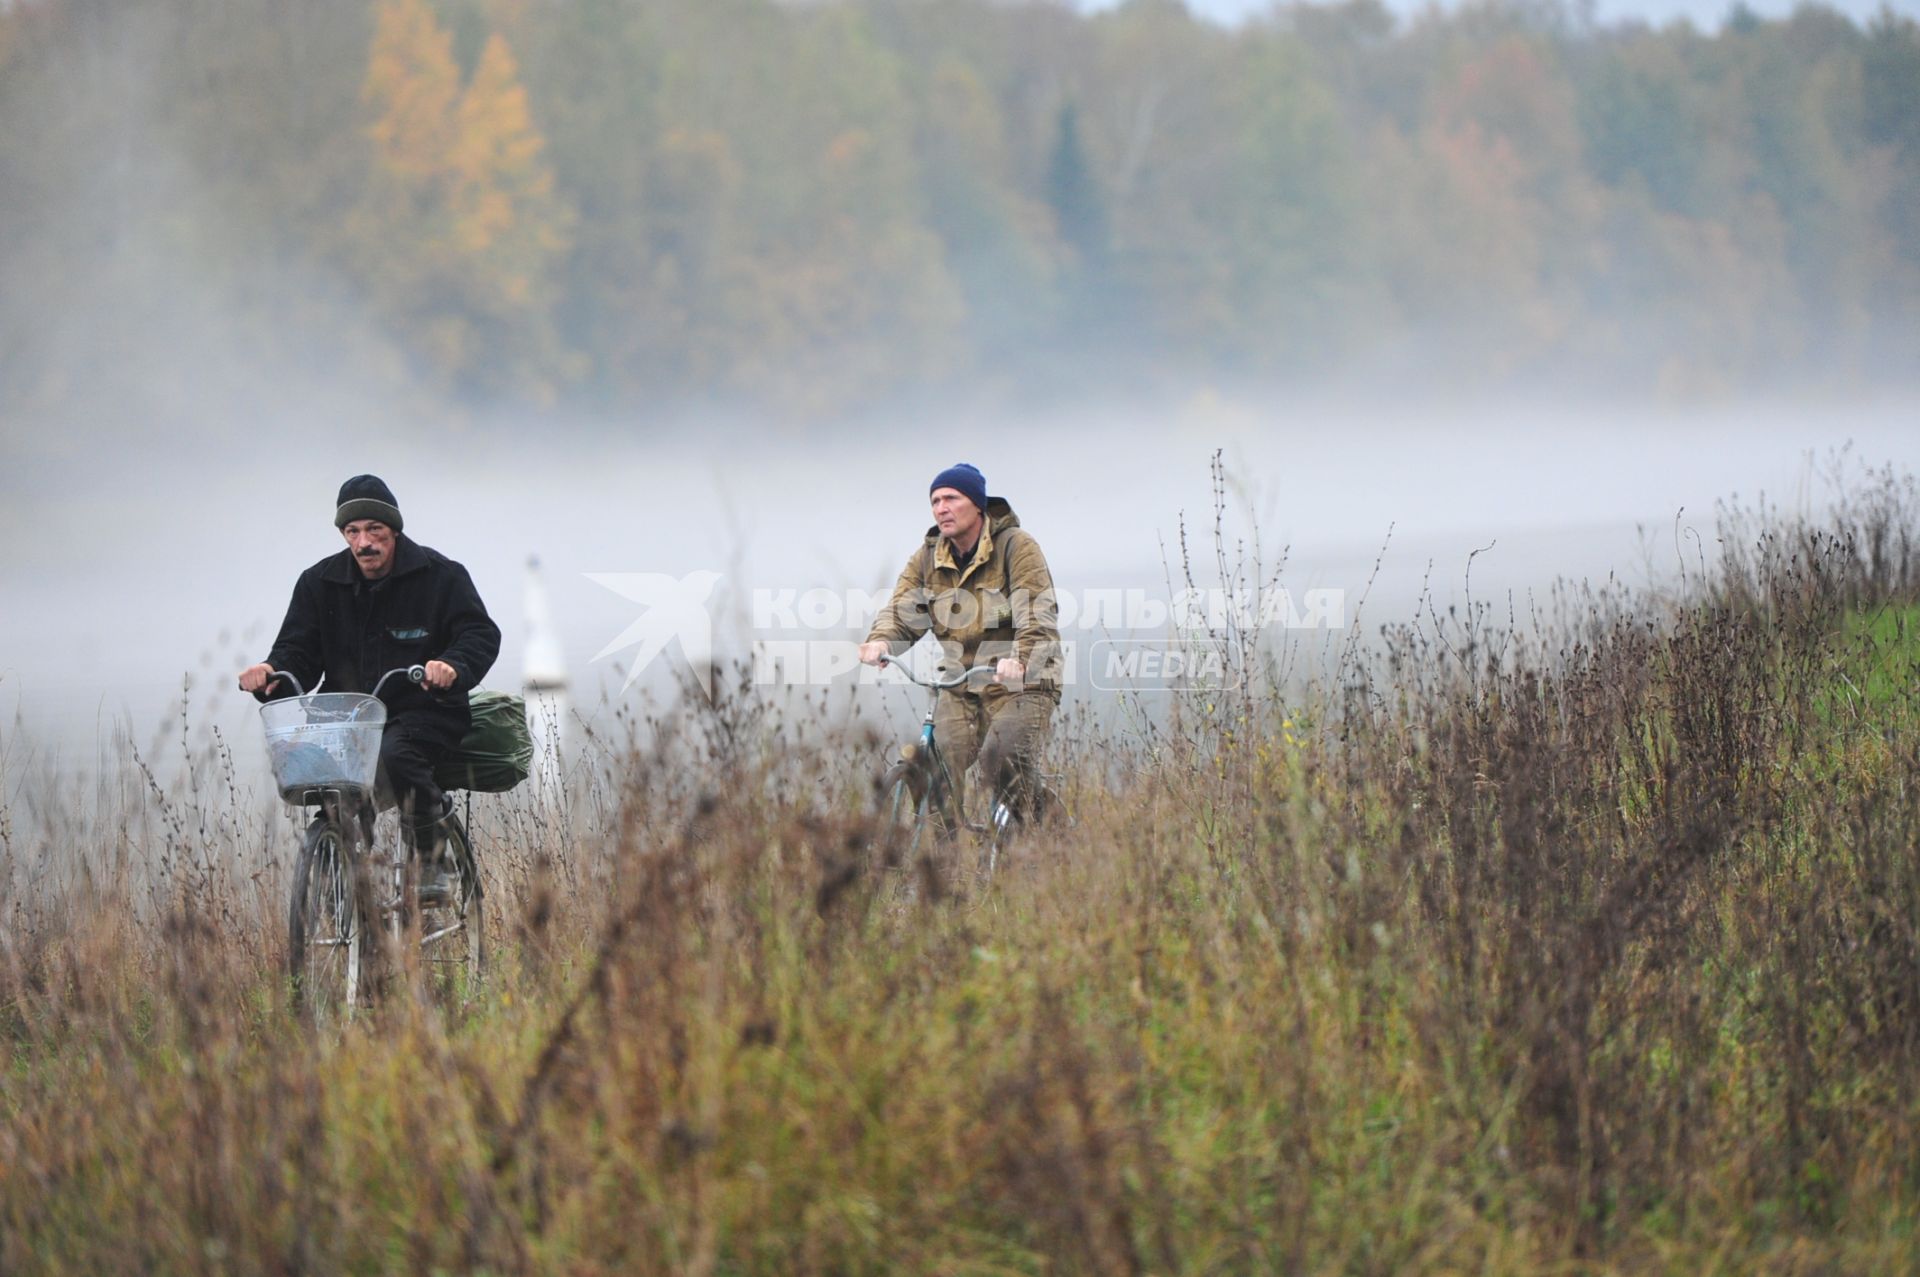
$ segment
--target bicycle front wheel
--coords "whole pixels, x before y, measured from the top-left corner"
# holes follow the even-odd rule
[[[906,762],[894,763],[884,774],[879,787],[882,798],[879,813],[880,824],[873,845],[874,870],[896,869],[910,864],[921,843],[928,822],[929,788],[923,771]]]
[[[297,863],[289,909],[289,966],[295,1009],[317,1026],[346,1023],[366,1000],[374,941],[372,891],[352,846],[351,824],[321,815],[308,828]]]

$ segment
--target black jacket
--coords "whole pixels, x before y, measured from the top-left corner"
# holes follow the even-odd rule
[[[403,714],[455,741],[469,725],[467,693],[485,676],[498,655],[501,637],[463,566],[401,534],[396,536],[393,568],[381,581],[367,582],[346,548],[310,567],[298,579],[283,623],[265,663],[294,675],[310,693],[324,672],[328,692],[369,692],[385,671],[437,659],[452,665],[459,677],[449,690],[435,693],[401,678],[390,679],[380,695],[393,719]],[[282,680],[259,697],[264,700],[293,694]]]

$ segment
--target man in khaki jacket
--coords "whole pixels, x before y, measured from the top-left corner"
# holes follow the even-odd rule
[[[901,653],[930,629],[943,648],[942,669],[948,672],[984,664],[996,666],[993,682],[977,681],[940,694],[935,720],[936,739],[954,774],[955,798],[964,811],[964,773],[977,757],[982,779],[1017,812],[1027,814],[1035,791],[1033,768],[1050,732],[1051,717],[1060,700],[1061,657],[1054,586],[1044,554],[1003,498],[988,496],[981,471],[962,462],[937,474],[929,489],[934,524],[907,561],[890,599],[859,649],[860,660],[877,665],[883,656]]]

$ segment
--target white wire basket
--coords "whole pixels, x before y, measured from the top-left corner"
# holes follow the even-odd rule
[[[300,804],[317,791],[333,790],[348,794],[368,793],[373,790],[383,729],[387,718],[386,705],[374,697],[357,693],[320,693],[268,702],[261,707],[270,764],[282,799]]]

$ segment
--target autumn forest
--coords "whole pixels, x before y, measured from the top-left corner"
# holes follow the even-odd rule
[[[1073,395],[1092,385],[1341,383],[1391,387],[1564,385],[1684,398],[1780,384],[1912,384],[1920,348],[1920,25],[1889,13],[1863,27],[1816,5],[1778,21],[1735,10],[1723,28],[1604,26],[1550,0],[1395,17],[1374,0],[1282,7],[1243,30],[1224,30],[1160,0],[1089,16],[1053,4],[890,0],[798,5],[756,0],[170,0],[23,0],[0,11],[0,412],[32,414],[180,376],[181,357],[233,346],[258,363],[305,359],[374,384],[406,385],[449,401],[625,409],[669,402],[737,403],[826,416],[912,394]]]

